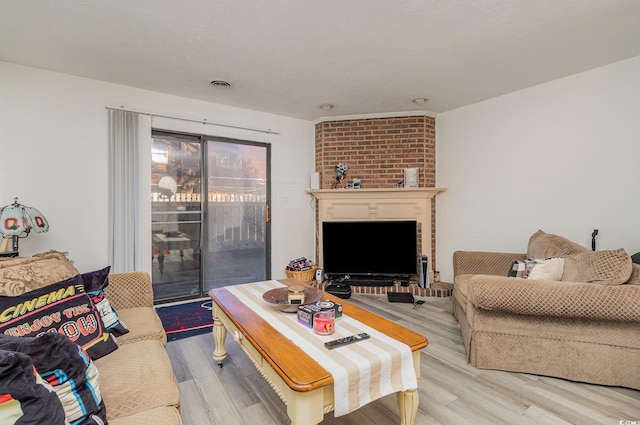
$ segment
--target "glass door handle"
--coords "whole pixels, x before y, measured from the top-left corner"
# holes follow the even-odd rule
[[[270,222],[270,209],[268,204],[266,204],[265,207],[265,222],[268,223]]]

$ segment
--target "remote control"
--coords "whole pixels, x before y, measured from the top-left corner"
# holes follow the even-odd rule
[[[350,344],[359,341],[367,339],[371,336],[365,332],[360,334],[354,335],[326,342],[324,344],[327,349],[333,349],[339,346]]]

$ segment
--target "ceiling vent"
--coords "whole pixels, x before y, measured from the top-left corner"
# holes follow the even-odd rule
[[[212,86],[222,88],[227,88],[231,87],[231,84],[229,82],[222,80],[212,80],[210,83]]]

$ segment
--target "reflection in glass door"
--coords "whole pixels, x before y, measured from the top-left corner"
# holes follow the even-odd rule
[[[211,288],[270,279],[268,198],[269,194],[269,145],[226,139],[213,139],[190,135],[180,135],[154,132],[152,151],[152,277],[155,301],[161,302],[204,297]]]
[[[199,139],[162,137],[153,138],[152,153],[152,277],[155,301],[163,301],[201,296],[201,261],[200,257],[202,213],[201,190],[202,149]]]
[[[207,196],[205,245],[203,249],[205,293],[216,287],[264,280],[270,277],[268,257],[268,183],[268,145],[243,143],[220,139],[206,141],[207,157]]]

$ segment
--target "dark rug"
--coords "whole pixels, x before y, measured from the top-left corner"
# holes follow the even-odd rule
[[[212,311],[212,300],[197,300],[166,306],[155,306],[167,335],[168,341],[172,341],[209,332],[211,332],[213,324]]]

